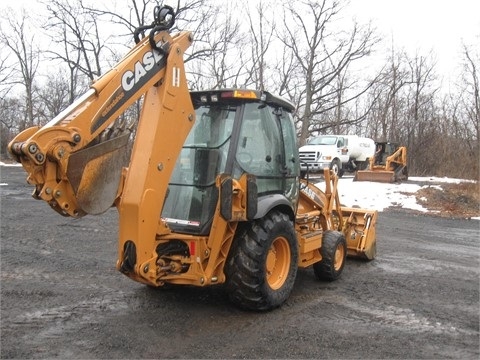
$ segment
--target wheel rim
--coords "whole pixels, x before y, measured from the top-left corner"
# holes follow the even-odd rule
[[[333,163],[335,164],[332,164],[332,168],[331,169],[335,175],[338,175],[339,171],[339,167],[337,163]]]
[[[285,282],[287,278],[289,272],[291,257],[289,244],[287,239],[283,237],[277,237],[273,242],[268,252],[266,262],[266,279],[268,284],[271,288],[275,290],[281,288]]]
[[[339,271],[341,268],[343,264],[345,256],[345,249],[343,245],[341,244],[339,244],[336,249],[334,256],[334,267],[335,271]]]

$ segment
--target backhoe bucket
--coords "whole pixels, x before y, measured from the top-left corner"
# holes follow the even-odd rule
[[[373,171],[371,170],[364,170],[360,171],[357,171],[356,173],[353,181],[369,181],[376,182],[393,183],[396,181],[396,177],[394,172],[392,171],[378,170]]]
[[[376,222],[378,214],[377,210],[367,210],[363,209],[342,207],[341,209],[343,217],[343,226],[342,231],[347,242],[347,256],[367,260],[373,260],[376,255]]]
[[[68,165],[67,176],[75,193],[78,204],[82,211],[88,214],[101,214],[113,206],[121,180],[122,170],[126,163],[127,147],[129,137],[129,133],[117,137],[98,144],[81,150],[72,154]]]

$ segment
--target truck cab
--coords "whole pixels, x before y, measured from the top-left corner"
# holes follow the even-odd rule
[[[347,171],[353,172],[359,169],[363,169],[367,167],[370,158],[374,155],[375,149],[374,141],[372,139],[360,137],[356,135],[322,135],[312,139],[304,146],[299,149],[300,164],[302,177],[307,173],[320,173],[327,169],[332,170],[334,174],[340,177]]]
[[[342,136],[332,135],[322,135],[312,139],[304,146],[299,149],[300,165],[302,174],[308,171],[314,173],[323,172],[324,169],[330,169],[339,176],[343,175],[342,164],[348,162],[349,158],[347,146],[348,144],[348,139]]]

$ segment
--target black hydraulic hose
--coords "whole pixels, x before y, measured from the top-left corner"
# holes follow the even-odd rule
[[[167,5],[165,5],[161,7],[157,5],[154,9],[154,21],[155,25],[160,26],[164,26],[164,30],[167,30],[174,26],[175,20],[175,12],[173,8]]]
[[[139,43],[141,39],[140,38],[140,34],[144,34],[145,29],[146,30],[151,29],[154,27],[154,24],[150,25],[141,26],[137,27],[134,32],[134,39],[136,44],[138,44]]]
[[[161,7],[157,5],[154,10],[154,16],[155,20],[154,23],[155,25],[149,34],[149,40],[151,47],[160,53],[165,55],[165,51],[157,45],[154,38],[156,33],[163,31],[169,30],[174,25],[175,21],[175,13],[172,7],[166,5]]]
[[[151,29],[149,35],[149,42],[152,48],[164,55],[166,52],[163,48],[159,47],[155,41],[154,36],[159,32],[168,30],[172,28],[175,22],[175,12],[173,8],[167,5],[163,6],[155,6],[154,11],[154,20],[152,24],[148,25],[140,26],[134,30],[134,38],[136,45],[141,41],[140,35],[143,34],[147,30]]]

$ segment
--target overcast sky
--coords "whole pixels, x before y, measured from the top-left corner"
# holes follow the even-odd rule
[[[396,48],[403,48],[413,55],[417,50],[423,55],[433,49],[437,56],[439,70],[443,72],[458,65],[458,55],[462,47],[463,42],[480,52],[480,0],[350,0],[349,11],[361,22],[367,22],[370,18],[373,23],[391,44],[392,38]]]

